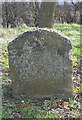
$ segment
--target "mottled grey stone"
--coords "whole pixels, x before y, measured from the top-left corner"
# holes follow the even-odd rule
[[[17,95],[22,94],[23,94],[30,97],[39,97],[50,96],[48,95],[53,94],[57,97],[71,97],[72,95],[72,46],[69,38],[67,37],[63,34],[56,30],[39,28],[34,30],[28,31],[22,34],[11,42],[10,42],[8,46],[9,56],[9,60],[10,72],[12,81],[12,85],[13,93]]]

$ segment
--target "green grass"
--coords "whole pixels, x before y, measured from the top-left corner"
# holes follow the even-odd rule
[[[75,88],[74,87],[74,92],[78,94],[81,93],[82,93],[82,85],[79,85],[81,86],[77,88],[79,89]]]
[[[25,96],[21,96],[14,99],[18,102],[14,102],[12,101],[10,102],[7,100],[2,103],[2,118],[12,118],[14,113],[14,117],[19,118],[63,118],[69,113],[63,113],[65,112],[61,113],[62,112],[58,113],[54,113],[56,112],[54,111],[56,107],[56,105],[54,99],[52,98],[49,100],[44,100],[43,102],[39,101],[38,100],[38,104],[34,101],[36,100],[26,99],[23,97]],[[70,109],[74,110],[78,109],[78,106],[80,106],[80,103],[77,102],[72,100],[72,98],[70,98],[69,101],[69,103],[74,103],[74,105],[67,105],[69,108]],[[65,109],[64,106],[66,106],[65,104],[63,107],[62,109]],[[20,106],[18,105],[20,104],[23,106]],[[22,105],[26,104],[26,106],[24,106]],[[73,117],[71,113],[70,115],[72,117]],[[5,92],[6,94],[8,93],[6,92]],[[8,91],[7,89],[6,91]],[[28,106],[29,105],[31,106]]]
[[[8,55],[8,51],[7,47],[9,42],[10,42],[15,38],[24,32],[31,29],[34,29],[34,27],[29,27],[24,24],[16,28],[11,29],[13,28],[8,29],[0,28],[0,44],[1,42],[0,47],[0,57],[1,61],[0,65],[2,66],[2,70],[4,71],[8,71],[9,67]]]
[[[29,117],[42,118],[58,118],[56,117],[60,118],[60,117],[64,118],[65,114],[61,114],[61,116],[59,113],[59,115],[54,113],[50,110],[49,110],[53,105],[55,108],[55,104],[52,100],[53,98],[52,96],[50,101],[46,100],[42,103],[44,104],[42,106],[41,103],[39,105],[35,105],[34,101],[30,100],[31,99],[25,100],[25,104],[31,104],[31,107],[21,107],[19,108],[17,103],[17,107],[16,104],[12,102],[13,103],[9,103],[9,101],[6,101],[6,104],[3,103],[2,108],[3,106],[2,113],[3,113],[2,116],[4,118],[12,118],[12,113],[15,113],[17,115],[16,117],[20,118],[22,114],[23,119],[25,117],[31,118]],[[1,60],[0,65],[2,68],[3,72],[8,72],[9,68],[8,55],[8,51],[7,49],[8,43],[18,36],[22,33],[26,31],[32,29],[36,29],[33,27],[29,27],[25,25],[22,25],[16,28],[10,29],[4,29],[0,28],[0,58]],[[68,24],[64,23],[66,24],[54,24],[53,29],[55,28],[55,29],[60,31],[67,35],[71,40],[73,49],[73,66],[75,66],[77,65],[76,61],[81,57],[80,48],[81,48],[80,39],[80,25],[76,24]],[[10,77],[2,75],[2,83],[1,81],[0,85],[6,82],[7,83],[11,81]],[[10,87],[9,87],[3,89],[3,94],[7,95],[10,94],[11,96],[12,92]],[[15,99],[21,103],[21,100],[23,100],[23,96],[22,98],[20,97],[14,96]],[[82,91],[81,87],[78,92],[75,88],[74,91],[77,93],[81,93]],[[74,109],[77,109],[77,103],[74,107]],[[18,115],[17,112],[17,111],[20,111]],[[49,103],[49,107],[48,105]],[[71,106],[70,107],[71,109]]]
[[[1,67],[2,65],[2,70],[4,71],[8,71],[9,67],[8,58],[8,51],[7,49],[8,43],[18,36],[22,33],[26,31],[32,29],[36,29],[33,27],[29,27],[24,24],[16,28],[11,29],[13,28],[7,29],[0,29],[0,44],[1,42],[0,47],[0,58],[2,61],[2,63],[0,63]],[[77,65],[76,61],[81,57],[81,54],[80,49],[82,45],[81,46],[80,35],[80,25],[76,24],[68,24],[64,23],[66,24],[54,24],[53,29],[55,28],[55,29],[60,31],[62,32],[70,38],[72,43],[73,53],[73,66],[76,66]]]
[[[80,51],[82,44],[81,46],[80,35],[80,30],[81,26],[77,24],[70,24],[64,23],[66,24],[54,24],[53,28],[55,28],[55,29],[60,31],[69,37],[72,43],[72,48],[73,54],[72,52],[73,62],[73,66],[76,66],[77,65],[76,61],[81,57],[81,51]]]
[[[60,31],[69,37],[72,43],[72,48],[73,54],[72,52],[73,60],[73,66],[76,66],[77,65],[76,61],[81,57],[81,51],[80,51],[82,44],[81,43],[80,36],[80,32],[81,26],[77,24],[69,24],[66,23],[62,24],[54,24],[53,28],[55,28],[55,29]]]

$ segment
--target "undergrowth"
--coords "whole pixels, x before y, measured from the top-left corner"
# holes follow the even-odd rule
[[[43,103],[41,102],[37,104],[36,105],[35,101],[28,99],[29,100],[24,99],[24,97],[21,98],[21,97],[14,96],[14,100],[15,98],[17,101],[16,103],[12,101],[10,104],[8,100],[2,102],[2,118],[13,118],[13,116],[17,118],[25,118],[23,117],[30,118],[63,118],[67,115],[63,113],[57,114],[55,114],[54,109],[55,108],[57,107],[55,103],[52,99],[54,98],[52,96],[50,100],[44,100]],[[33,27],[29,27],[24,24],[16,28],[12,28],[8,29],[0,28],[0,57],[1,61],[0,64],[2,71],[3,72],[7,73],[9,70],[8,52],[7,46],[9,45],[7,44],[22,33],[26,31],[32,29],[36,29]],[[60,31],[67,35],[70,39],[72,43],[73,52],[72,57],[73,55],[73,66],[75,66],[77,65],[77,61],[81,56],[81,54],[80,49],[82,45],[80,41],[80,25],[76,24],[68,24],[64,23],[66,24],[54,24],[53,29],[55,29]],[[2,82],[1,80],[0,85],[4,83],[9,83],[11,81],[10,76],[6,76],[2,75]],[[11,87],[8,87],[3,89],[3,94],[7,95],[11,95],[12,97],[12,92]],[[79,103],[74,103],[74,106],[67,106],[70,110],[73,109],[77,109],[79,105]],[[79,88],[79,90],[75,89],[74,88],[74,92],[78,93],[82,92],[82,89]],[[74,101],[70,99],[69,101],[71,102],[75,102]],[[21,108],[19,105],[19,104],[22,104]],[[24,103],[26,105],[28,106],[23,106]],[[70,114],[69,117],[72,117]],[[65,109],[64,106],[63,109]],[[78,115],[79,117],[79,114]]]

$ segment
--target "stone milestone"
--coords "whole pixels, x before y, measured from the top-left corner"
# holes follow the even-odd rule
[[[22,34],[11,42],[10,42],[8,46],[9,58],[9,63],[10,71],[12,82],[12,86],[13,94],[17,95],[24,94],[25,96],[32,97],[43,97],[51,95],[49,94],[53,94],[57,97],[71,97],[72,95],[72,46],[69,38],[60,32],[55,30],[44,28],[39,28],[34,30],[28,31]]]

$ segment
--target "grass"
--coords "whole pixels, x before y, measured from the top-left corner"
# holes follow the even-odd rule
[[[33,29],[35,28],[33,27],[29,27],[24,24],[16,28],[11,29],[13,28],[7,29],[0,29],[0,43],[1,41],[0,48],[0,57],[1,61],[0,65],[2,66],[2,70],[4,71],[8,71],[9,67],[8,58],[8,51],[7,49],[8,43],[18,36],[22,33],[28,30]],[[80,35],[80,25],[76,24],[68,24],[64,23],[66,24],[54,24],[53,29],[55,28],[55,29],[60,31],[67,35],[71,40],[73,49],[73,66],[75,66],[78,64],[76,63],[77,61],[81,56],[81,51],[80,51],[82,44],[81,46]]]
[[[26,117],[31,118],[29,117],[42,118],[64,118],[66,114],[55,114],[51,108],[56,107],[56,105],[53,100],[52,102],[53,96],[51,96],[51,100],[44,100],[43,105],[41,102],[37,104],[36,105],[35,101],[28,99],[27,100],[20,96],[14,96],[14,97],[18,102],[17,104],[14,102],[9,103],[9,101],[3,101],[2,107],[2,117],[5,118],[12,118],[15,114],[15,117],[19,117],[18,118],[22,117],[22,118]],[[9,42],[11,41],[22,33],[26,31],[32,29],[36,29],[33,27],[29,27],[23,24],[23,25],[20,26],[16,28],[11,29],[6,29],[0,28],[0,58],[1,60],[0,65],[2,69],[3,72],[8,72],[9,70],[8,53],[7,47]],[[76,24],[68,24],[64,23],[66,24],[54,24],[53,29],[55,28],[55,29],[60,31],[67,35],[71,40],[73,49],[73,66],[75,66],[77,65],[77,61],[81,56],[80,50],[81,46],[80,37],[80,25]],[[4,83],[9,83],[11,81],[10,76],[6,76],[2,75],[2,82],[1,80],[0,85]],[[11,87],[8,87],[3,89],[3,94],[8,95],[12,95]],[[75,106],[69,106],[70,109],[76,109],[78,108],[78,104],[75,104]],[[20,107],[17,105],[21,104],[24,104],[25,103],[27,106],[25,107]],[[76,90],[78,89],[74,89],[74,92],[78,93],[82,92],[82,89],[78,91]],[[20,102],[23,100],[24,102],[24,103]],[[31,106],[29,107],[28,105],[30,104]],[[78,115],[79,117],[79,114]]]
[[[74,87],[74,92],[78,94],[78,93],[82,93],[82,85],[79,85],[81,86],[77,88],[79,89],[75,89]]]
[[[9,67],[8,58],[8,50],[7,49],[8,43],[21,34],[26,31],[30,29],[34,29],[34,27],[29,27],[24,24],[19,27],[15,28],[11,29],[13,28],[7,29],[1,28],[0,31],[0,44],[1,42],[0,47],[0,57],[1,61],[0,65],[2,66],[2,70],[4,71],[8,71]]]
[[[4,101],[2,105],[2,117],[5,118],[14,118],[12,117],[19,118],[63,118],[68,115],[65,114],[67,113],[61,112],[63,113],[59,112],[61,113],[55,113],[55,111],[54,111],[57,106],[55,103],[54,99],[53,98],[52,96],[50,100],[44,100],[43,102],[41,101],[37,101],[37,102],[34,100],[24,98],[24,96],[22,95],[17,97],[16,96],[14,97],[16,102],[12,102],[14,101],[9,102],[8,100]],[[69,100],[69,103],[74,103],[74,105],[65,105],[62,107],[62,111],[63,109],[66,110],[65,108],[66,106],[70,108],[69,109],[73,110],[77,110],[79,105],[80,105],[80,103],[73,101],[71,97]],[[8,93],[3,91],[3,93],[7,94]],[[72,117],[72,114],[70,114],[70,117]],[[7,89],[6,91],[8,91]],[[79,117],[79,114],[78,115]]]
[[[73,62],[73,66],[76,66],[78,64],[76,63],[77,61],[81,56],[81,48],[82,46],[80,38],[81,34],[80,32],[81,26],[77,24],[69,24],[65,23],[63,24],[54,24],[53,29],[54,27],[57,31],[58,30],[62,32],[69,37],[72,43],[72,48],[73,54],[72,52]]]

